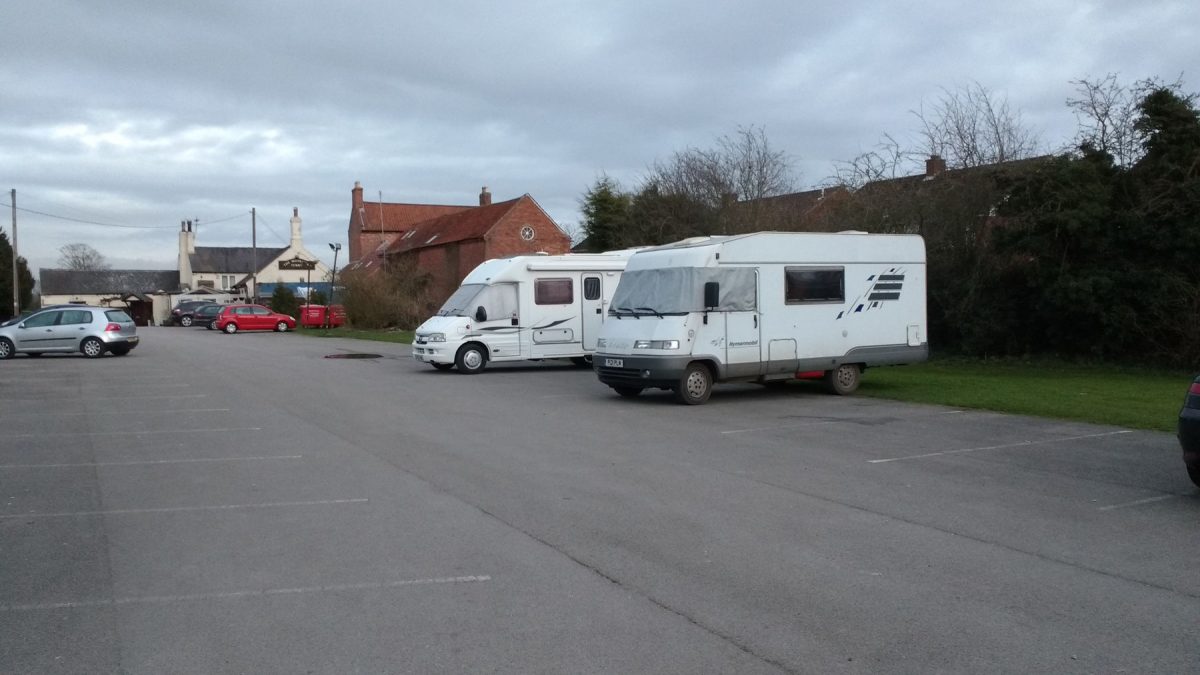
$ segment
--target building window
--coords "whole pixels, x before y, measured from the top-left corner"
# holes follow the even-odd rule
[[[788,267],[785,270],[785,299],[787,304],[844,302],[844,268],[810,268]]]
[[[536,305],[554,305],[571,304],[573,300],[573,287],[571,278],[548,278],[535,280],[534,289],[534,300]]]
[[[227,290],[231,289],[236,282],[236,279],[234,275],[221,275],[221,287],[223,290]]]
[[[197,280],[197,287],[202,288],[213,289],[215,286],[215,282],[211,280]]]
[[[530,226],[525,226],[521,228],[520,233],[521,238],[526,241],[532,241],[535,237],[535,230]]]

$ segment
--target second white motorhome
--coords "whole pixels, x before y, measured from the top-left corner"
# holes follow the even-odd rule
[[[599,379],[624,397],[635,396],[647,388],[671,389],[684,404],[705,403],[715,382],[740,381],[766,383],[799,378],[823,378],[831,390],[842,395],[854,391],[865,367],[919,362],[927,359],[925,250],[923,239],[915,235],[873,235],[861,232],[827,233],[764,232],[744,235],[703,237],[639,251],[629,261],[602,328],[593,364]]]
[[[568,358],[580,365],[589,364],[611,296],[634,249],[593,254],[531,255],[489,260],[475,268],[437,312],[416,329],[412,351],[414,359],[444,371],[456,367],[462,373],[479,373],[490,362]]]

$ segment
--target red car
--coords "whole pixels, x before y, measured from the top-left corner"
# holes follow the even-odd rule
[[[296,321],[293,317],[275,312],[264,306],[253,304],[236,304],[225,306],[214,322],[214,327],[226,333],[232,334],[242,330],[271,330],[282,332],[295,329]]]

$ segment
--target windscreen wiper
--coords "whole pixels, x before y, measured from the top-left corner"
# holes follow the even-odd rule
[[[619,320],[622,312],[627,313],[635,318],[639,318],[638,317],[637,313],[633,310],[627,307],[619,307],[611,309]]]
[[[647,311],[653,314],[658,318],[663,318],[663,315],[653,308],[649,307],[637,307],[636,310],[641,311]]]

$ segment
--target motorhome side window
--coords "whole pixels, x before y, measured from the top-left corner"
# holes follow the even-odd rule
[[[571,304],[573,300],[573,287],[571,278],[548,278],[534,280],[534,300],[536,305],[556,305]]]
[[[785,298],[787,304],[821,303],[828,302],[844,302],[844,268],[815,268],[785,267]]]
[[[601,285],[599,277],[587,277],[583,279],[584,293],[584,299],[589,300],[596,300],[600,298],[601,292]]]

